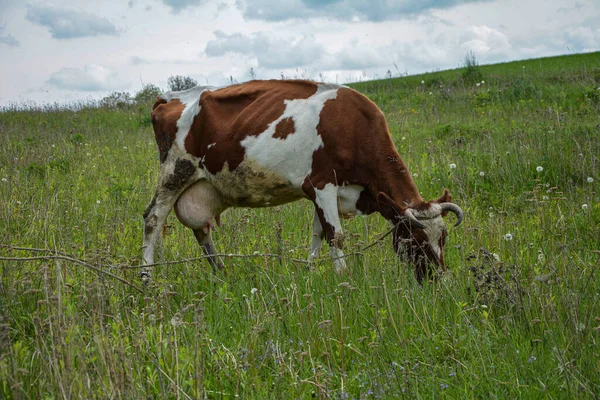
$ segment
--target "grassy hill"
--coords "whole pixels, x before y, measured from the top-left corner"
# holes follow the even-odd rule
[[[152,196],[158,172],[158,159],[147,108],[132,106],[109,108],[3,110],[0,114],[0,348],[0,397],[5,398],[302,398],[567,398],[600,398],[600,278],[598,268],[600,260],[600,52],[461,69],[351,85],[374,100],[385,113],[396,145],[425,198],[436,198],[448,187],[467,216],[462,226],[451,229],[445,255],[449,270],[440,281],[417,285],[413,271],[395,257],[388,239],[364,252],[359,251],[389,229],[380,215],[344,221],[347,252],[360,252],[348,260],[349,276],[336,276],[327,250],[316,271],[306,271],[304,263],[310,244],[312,206],[308,201],[262,210],[232,209],[223,216],[223,229],[214,233],[219,253],[250,256],[226,258],[227,271],[214,275],[204,260],[157,266],[153,285],[141,289],[134,267],[141,261],[142,212]],[[192,235],[171,216],[158,260],[176,262],[201,255]]]

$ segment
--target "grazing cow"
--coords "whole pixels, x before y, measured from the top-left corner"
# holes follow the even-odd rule
[[[305,198],[314,203],[313,236],[309,260],[320,255],[321,240],[325,237],[331,248],[336,272],[343,272],[346,268],[343,252],[343,234],[340,217],[378,212],[394,226],[393,241],[395,252],[405,254],[414,265],[419,282],[428,274],[428,263],[444,268],[442,249],[447,233],[442,217],[449,211],[458,215],[457,226],[462,220],[464,212],[451,199],[447,189],[439,199],[427,202],[422,198],[408,170],[394,146],[383,113],[367,97],[345,86],[298,80],[250,81],[224,88],[198,87],[180,92],[169,92],[158,97],[153,107],[152,119],[160,160],[159,183],[153,198],[144,213],[143,264],[153,264],[155,245],[170,210],[174,208],[178,219],[192,230],[213,268],[222,268],[222,263],[215,254],[211,231],[223,211],[230,207],[263,207],[279,205]],[[150,277],[148,268],[141,273],[143,278]]]

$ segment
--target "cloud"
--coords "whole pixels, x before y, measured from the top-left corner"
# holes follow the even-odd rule
[[[184,9],[184,8],[196,6],[201,4],[203,0],[162,0],[164,4],[171,8],[174,13],[177,13]]]
[[[68,39],[91,36],[106,35],[118,35],[117,27],[107,19],[82,11],[38,4],[39,5],[28,5],[27,8],[26,18],[31,22],[48,28],[53,38],[60,39]]]
[[[246,19],[253,19],[271,21],[280,21],[284,20],[318,18],[322,17],[339,20],[356,22],[361,21],[379,21],[400,19],[417,15],[435,9],[446,9],[463,4],[470,3],[492,1],[492,0],[378,0],[371,1],[357,0],[293,0],[281,1],[274,7],[272,0],[236,0],[236,5]]]
[[[74,68],[64,68],[52,74],[46,82],[47,83],[61,89],[81,91],[106,91],[118,89],[123,87],[122,81],[121,83],[116,72],[110,68],[95,64],[89,64],[80,69]]]
[[[588,26],[575,26],[573,27],[567,27],[563,33],[563,38],[565,45],[573,51],[582,52],[594,51],[600,48],[600,29],[598,28],[594,29]]]
[[[485,56],[488,60],[496,59],[500,60],[502,57],[506,57],[511,51],[511,45],[507,36],[497,30],[485,25],[478,26],[470,26],[467,30],[460,38],[461,46],[465,52],[468,51],[472,51],[478,56]]]
[[[324,53],[324,47],[316,41],[313,35],[305,35],[298,38],[287,40],[274,37],[274,35],[263,32],[246,35],[236,33],[229,35],[221,31],[214,31],[215,39],[208,42],[205,49],[205,54],[210,57],[216,57],[228,54],[241,54],[255,58],[259,66],[269,68],[279,68],[300,67],[318,62]]]
[[[4,25],[0,26],[0,44],[4,44],[13,47],[19,47],[20,45],[19,41],[13,36],[11,34],[3,35],[1,34],[5,31],[6,25],[5,23]]]

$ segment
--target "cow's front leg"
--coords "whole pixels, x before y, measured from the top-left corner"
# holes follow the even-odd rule
[[[193,162],[187,159],[178,159],[174,161],[168,158],[161,166],[159,183],[153,198],[143,214],[144,220],[143,256],[142,261],[142,265],[149,265],[154,264],[154,259],[155,247],[168,215],[178,198],[185,189],[197,179],[198,172]],[[141,270],[140,277],[144,280],[148,280],[151,275],[151,268],[147,267]]]
[[[308,259],[309,267],[312,266],[312,261],[320,256],[322,240],[324,237],[324,231],[317,212],[315,208],[313,219],[312,230],[312,240],[310,252]]]
[[[313,200],[315,207],[315,211],[325,236],[331,248],[335,269],[337,273],[344,273],[347,269],[343,252],[343,232],[338,211],[337,196],[338,198],[338,188],[335,184],[327,183],[323,189],[309,188],[305,185],[304,190]],[[313,245],[316,245],[315,237],[313,235]]]

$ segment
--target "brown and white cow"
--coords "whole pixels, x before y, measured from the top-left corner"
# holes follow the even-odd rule
[[[173,207],[180,222],[192,229],[213,268],[223,268],[216,255],[210,233],[221,213],[229,207],[265,207],[279,205],[305,198],[314,203],[313,236],[309,260],[320,255],[321,242],[324,236],[331,247],[336,272],[343,272],[346,268],[343,252],[343,232],[339,217],[378,212],[394,225],[393,241],[395,251],[406,255],[416,268],[417,279],[421,281],[426,276],[428,263],[445,268],[442,251],[447,231],[442,218],[449,210],[458,216],[457,226],[462,221],[463,211],[453,203],[447,189],[439,199],[429,202],[424,201],[392,142],[384,115],[367,97],[345,86],[297,80],[284,81],[273,80],[249,82],[222,88],[202,87],[161,95],[153,106],[152,119],[160,160],[160,177],[155,195],[144,213],[143,264],[153,264],[155,245],[167,217]],[[147,268],[140,275],[149,277]]]

